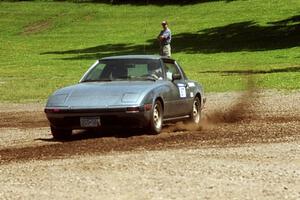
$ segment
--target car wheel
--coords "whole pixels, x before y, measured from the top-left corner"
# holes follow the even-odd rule
[[[162,128],[163,118],[163,111],[161,102],[157,100],[154,105],[153,108],[150,123],[150,133],[153,134],[159,134]]]
[[[65,140],[70,138],[72,134],[72,130],[70,129],[62,129],[56,128],[51,126],[51,132],[54,139],[59,140]]]
[[[190,118],[189,122],[193,124],[194,125],[198,126],[200,125],[201,115],[201,102],[199,98],[200,97],[195,97],[194,101],[193,102],[192,113],[190,114]]]

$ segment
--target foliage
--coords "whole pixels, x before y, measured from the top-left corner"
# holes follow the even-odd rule
[[[189,5],[203,3],[218,1],[222,1],[229,2],[236,1],[234,0],[162,0],[164,1],[158,0],[0,0],[1,1],[15,2],[22,1],[30,1],[53,2],[57,1],[62,2],[84,3],[98,3],[116,5],[128,4],[135,5],[161,5],[159,6],[166,5]]]
[[[189,77],[203,83],[207,92],[221,92],[245,89],[245,77],[253,77],[260,88],[275,89],[300,89],[300,58],[299,54],[300,46],[300,2],[296,0],[285,1],[277,0],[267,3],[262,0],[237,0],[229,3],[225,1],[210,1],[182,6],[177,4],[160,6],[155,4],[146,6],[101,4],[83,3],[77,4],[65,2],[20,2],[14,3],[0,2],[0,36],[0,101],[44,101],[51,92],[60,87],[76,83],[87,69],[95,60],[105,56],[124,54],[158,54],[158,45],[155,39],[161,28],[160,21],[167,19],[173,34],[172,49],[172,56],[180,62]]]

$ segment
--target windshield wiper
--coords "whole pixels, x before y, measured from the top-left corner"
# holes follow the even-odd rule
[[[158,80],[157,76],[156,78],[155,75],[145,75],[143,76],[122,76],[118,77],[115,79],[113,80],[149,80],[154,81]]]
[[[154,77],[152,76],[147,76],[147,77],[142,78],[144,79],[154,81],[159,80]]]
[[[115,80],[121,80],[119,79],[123,80],[126,79],[124,80],[128,79],[132,79],[134,77],[130,76],[118,76],[120,77],[116,77]]]
[[[81,82],[109,82],[113,80],[109,79],[99,79],[97,80],[85,80]]]
[[[146,74],[148,75],[144,75],[139,78],[144,79],[154,81],[158,80],[158,77],[156,75],[152,74]]]

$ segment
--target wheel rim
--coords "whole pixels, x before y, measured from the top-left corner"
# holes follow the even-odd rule
[[[198,124],[200,121],[200,116],[199,107],[199,103],[196,99],[193,104],[193,118],[195,123]]]
[[[161,114],[161,110],[159,104],[155,104],[153,112],[153,119],[154,125],[156,129],[160,129],[162,123]]]

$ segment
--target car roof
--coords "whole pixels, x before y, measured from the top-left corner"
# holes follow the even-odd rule
[[[101,58],[100,60],[105,60],[120,59],[150,59],[157,60],[162,58],[163,59],[168,59],[172,60],[174,59],[169,59],[171,58],[155,55],[122,55],[118,56],[113,56]]]

